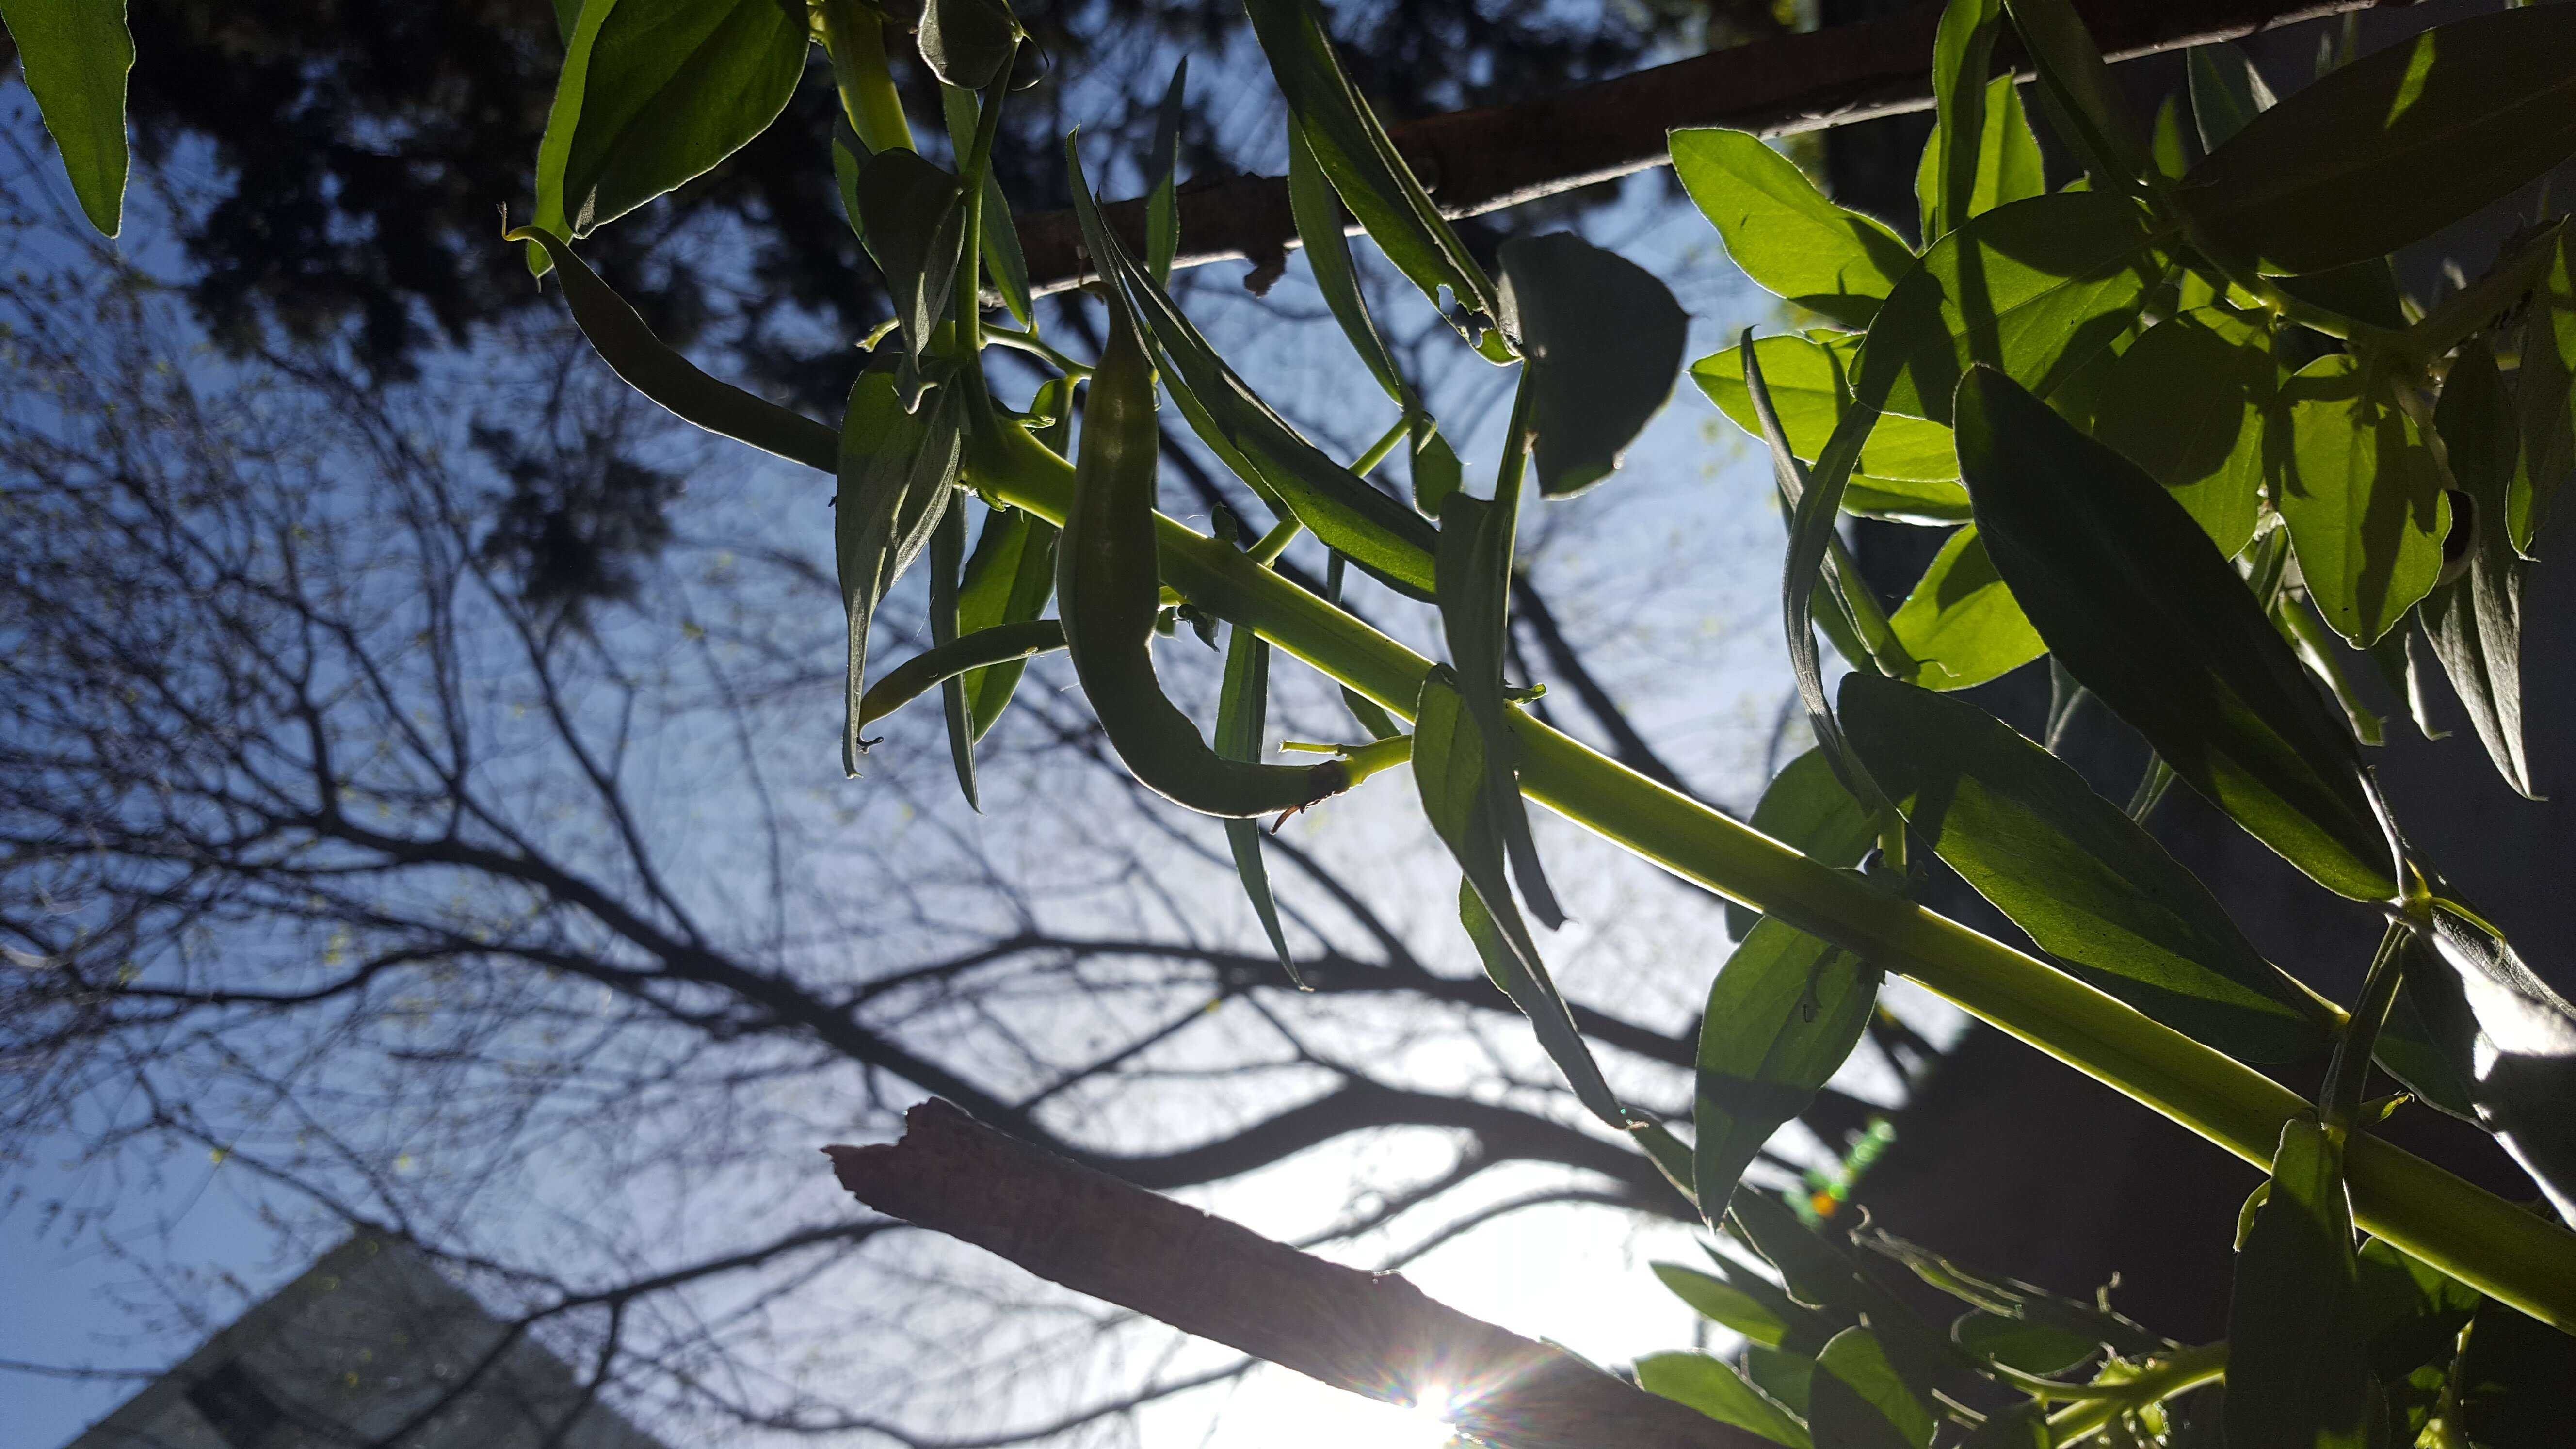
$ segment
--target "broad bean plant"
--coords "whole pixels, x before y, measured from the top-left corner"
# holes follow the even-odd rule
[[[1302,436],[1233,371],[1170,295],[1179,219],[1167,118],[1138,241],[1107,223],[1071,136],[1064,157],[1108,341],[1088,363],[1045,341],[990,149],[1015,80],[1036,67],[1006,0],[558,0],[568,39],[527,225],[511,232],[616,373],[683,419],[828,474],[849,644],[844,766],[857,774],[874,720],[936,688],[960,788],[1030,655],[1065,648],[1109,743],[1141,782],[1179,807],[1225,818],[1244,888],[1286,962],[1257,825],[1402,767],[1459,871],[1462,925],[1580,1099],[1777,1275],[1665,1267],[1674,1291],[1748,1340],[1735,1360],[1658,1354],[1638,1366],[1645,1384],[1785,1446],[1928,1446],[1945,1423],[1977,1445],[2191,1442],[2276,1446],[2565,1442],[2533,1373],[2554,1333],[2576,1331],[2575,1016],[2394,819],[2360,753],[2380,728],[2344,678],[2333,639],[2369,652],[2409,699],[2438,664],[2504,780],[2528,795],[2518,669],[2521,586],[2576,451],[2576,242],[2561,216],[2532,218],[2481,274],[2426,311],[2399,294],[2389,254],[2515,192],[2576,152],[2576,4],[2498,9],[2338,65],[2282,102],[2231,46],[2193,50],[2187,92],[2142,129],[2068,0],[1949,0],[1932,59],[1938,121],[1918,181],[1923,249],[1832,200],[1754,134],[1677,130],[1670,160],[1744,272],[1817,325],[1743,340],[1687,369],[1717,407],[1767,446],[1789,531],[1781,587],[1787,652],[1815,739],[1739,824],[1537,723],[1504,671],[1517,518],[1602,485],[1683,371],[1685,314],[1649,272],[1568,233],[1514,237],[1491,274],[1445,220],[1343,69],[1315,0],[1246,0],[1285,106],[1293,219],[1331,313],[1395,416],[1376,447],[1345,463]],[[1857,1044],[1887,973],[1900,973],[2270,1172],[2243,1219],[2228,1340],[2186,1347],[2092,1305],[1963,1268],[1875,1231],[1821,1227],[1738,1179]],[[666,346],[580,259],[576,242],[706,170],[777,121],[819,43],[840,98],[833,159],[847,214],[895,304],[835,429],[716,380]],[[1575,1028],[1529,924],[1563,920],[1527,821],[1531,799],[1754,913],[1709,989],[1692,1121],[1666,1124],[1619,1101]],[[2143,823],[2178,779],[2329,892],[2378,906],[2387,931],[2356,998],[2330,1001],[2266,959]],[[7,0],[5,15],[81,206],[113,233],[124,183],[124,26],[94,0]],[[1494,477],[1480,490],[1383,337],[1358,282],[1345,214],[1475,354],[1518,375]],[[2136,728],[2153,755],[2125,806],[1956,691],[2046,658],[2061,714],[2089,695]],[[1272,514],[1267,532],[1199,533],[1156,511],[1157,391]],[[2372,1135],[2391,1110],[2449,1112],[2493,1132],[2545,1191],[2540,1208],[2504,1203]],[[1261,760],[1270,652],[1282,649],[1342,684],[1354,740],[1292,764]],[[1837,532],[1846,514],[1955,529],[1892,613],[1863,588]],[[1212,735],[1163,693],[1152,648],[1177,622],[1230,631]],[[1338,606],[1346,568],[1437,608],[1446,660],[1429,660]],[[897,578],[927,567],[934,644],[868,683],[871,616]],[[2036,943],[2025,955],[1915,902],[1937,857]],[[888,68],[911,50],[938,81],[951,166],[918,151]],[[1857,1269],[1864,1253],[1898,1261],[1971,1306],[1943,1330]],[[2004,41],[2036,74],[2027,92],[2084,173],[2052,190],[2013,74],[1992,74]],[[1023,409],[995,395],[983,359],[999,346],[1051,372]],[[1300,533],[1331,550],[1333,588],[1319,597],[1270,567]],[[1961,1371],[2004,1384],[2017,1407],[1982,1415],[1930,1386]],[[2305,1100],[2253,1068],[2319,1059],[2323,1089]],[[2223,1414],[2180,1397],[2224,1378]],[[1401,451],[1410,490],[1371,481]],[[1852,666],[1829,691],[1823,647]]]

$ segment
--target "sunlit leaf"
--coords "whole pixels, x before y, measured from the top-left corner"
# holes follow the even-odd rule
[[[9,0],[0,6],[0,20],[17,49],[21,70],[85,216],[103,236],[117,236],[129,163],[125,111],[127,76],[135,57],[123,0]]]
[[[1744,1336],[1749,1342],[1777,1347],[1788,1334],[1788,1324],[1759,1299],[1714,1276],[1672,1263],[1651,1264],[1654,1275],[1673,1293],[1699,1314]]]
[[[1875,1009],[1880,973],[1854,956],[1769,916],[1758,922],[1718,971],[1706,1002],[1698,1048],[1694,1125],[1695,1180],[1700,1201],[1711,1204],[1727,1202],[1743,1172],[1775,1131],[1804,1111],[1852,1051]]]
[[[1642,1355],[1635,1362],[1639,1385],[1651,1393],[1686,1404],[1713,1419],[1741,1428],[1789,1449],[1810,1449],[1811,1441],[1803,1425],[1729,1365],[1705,1354],[1693,1352],[1667,1352]]]
[[[2093,791],[2076,771],[1975,705],[1855,672],[1842,682],[1842,713],[1852,743],[1918,835],[1950,866],[2069,970],[2163,1022],[2242,1059],[2283,1062],[2310,1054],[2324,1043],[2323,1024],[2301,988],[2255,950],[2204,886],[2119,808]]]
[[[1976,155],[1977,169],[1962,217],[1973,217],[2007,203],[2046,194],[2042,155],[2026,119],[2015,77],[2000,76],[1990,81],[1982,113],[1983,132]],[[1939,195],[1939,132],[1928,142],[1917,172],[1916,193],[1924,219],[1922,234],[1935,239],[1953,229],[1932,212]]]
[[[1622,453],[1668,397],[1681,363],[1688,318],[1654,274],[1569,232],[1508,240],[1501,246],[1503,326],[1522,343],[1533,390],[1531,425],[1537,483],[1547,497],[1566,497],[1598,482],[1617,467]]]
[[[1002,508],[990,510],[965,568],[959,596],[959,628],[962,635],[1001,625],[1036,620],[1044,611],[1053,591],[1057,529],[1023,510]],[[978,741],[989,732],[1009,703],[1026,664],[1023,659],[970,671],[963,681]]]
[[[1911,251],[1884,223],[1834,204],[1789,160],[1752,133],[1720,129],[1682,129],[1668,138],[1676,175],[1726,243],[1730,258],[1757,284],[1798,305],[1848,327],[1865,327],[1894,284],[1914,265]]]
[[[1513,877],[1532,915],[1551,930],[1563,924],[1564,916],[1547,881],[1530,834],[1526,806],[1519,787],[1504,676],[1513,554],[1520,489],[1517,478],[1504,478],[1497,499],[1483,500],[1458,492],[1444,502],[1437,560],[1437,597],[1443,634],[1456,670],[1456,687],[1479,726],[1488,778],[1486,816],[1503,843]]]
[[[2264,479],[2264,420],[2279,388],[2279,373],[2262,326],[2220,307],[2188,311],[2148,329],[2110,365],[2090,431],[2166,487],[2228,556],[2240,552],[2253,536]]]
[[[2358,1317],[2357,1273],[2340,1147],[2310,1114],[2285,1122],[2274,1162],[2270,1190],[2238,1255],[2230,1311],[2225,1427],[2230,1444],[2295,1446],[2299,1449],[2364,1449],[2372,1410],[2368,1365]]]
[[[1840,1449],[1927,1449],[1936,1423],[1930,1408],[1895,1370],[1878,1338],[1864,1328],[1851,1328],[1837,1335],[1817,1358],[1819,1371],[1811,1381],[1810,1426],[1817,1441]]]
[[[1952,533],[1888,623],[1912,665],[1906,681],[1930,689],[1961,689],[1988,682],[2039,657],[2046,648],[2000,579],[1972,523]]]
[[[2187,51],[2188,85],[2196,127],[2205,153],[2220,149],[2258,115],[2276,104],[2276,97],[2249,55],[2235,44],[2222,41],[2196,46]]]
[[[2508,490],[2520,457],[2513,402],[2487,345],[2474,339],[2458,349],[2434,414],[2453,480],[2460,492],[2451,501],[2468,516],[2454,521],[2454,534],[2466,529],[2467,568],[2426,597],[2423,618],[2433,649],[2497,770],[2516,792],[2536,799],[2525,748],[2520,667],[2522,582],[2528,565],[2516,551],[2505,525]]]
[[[1972,219],[1934,245],[1890,294],[1862,347],[1854,370],[1856,398],[1896,413],[1947,424],[1960,374],[1974,361],[1995,366],[2044,397],[2133,324],[2147,294],[2169,269],[2148,213],[2126,198],[2090,193],[2060,194],[2014,202]]]
[[[1802,1350],[1768,1348],[1759,1344],[1747,1344],[1741,1364],[1746,1379],[1803,1421],[1810,1411],[1812,1382],[1815,1369],[1813,1354],[1820,1351],[1831,1335],[1828,1331]]]
[[[1759,338],[1753,352],[1794,455],[1813,463],[1849,405],[1847,376],[1863,340],[1858,334],[1827,334],[1824,339],[1792,333]],[[1879,418],[1864,443],[1855,469],[1855,482],[1862,478],[1956,483],[1958,469],[1950,432],[1943,425],[1890,413]],[[1690,367],[1693,380],[1729,420],[1757,439],[1763,434],[1746,387],[1743,350],[1740,345],[1698,360]]]
[[[2344,66],[2254,118],[2186,175],[2179,195],[2211,241],[2273,273],[2311,273],[2380,256],[2431,233],[2542,174],[2576,149],[2576,10],[2535,5],[2442,24]]]
[[[2183,506],[2141,469],[2082,434],[2002,374],[1980,368],[1959,388],[1960,455],[1988,552],[2026,614],[2070,673],[2139,731],[2175,771],[2252,833],[2331,889],[2364,900],[2384,900],[2393,892],[2386,843],[2362,789],[2357,748],[2246,586]]]
[[[2332,354],[2308,364],[2283,383],[2277,404],[2288,441],[2275,495],[2309,592],[2330,626],[2360,647],[2376,641],[2430,591],[2440,571],[2449,515],[2438,466],[2386,377],[2348,354]]]
[[[2576,1009],[2529,968],[2509,944],[2462,915],[2436,907],[2431,932],[2416,938],[2406,965],[2406,991],[2425,1017],[2431,1036],[2464,1081],[2479,1118],[2535,1180],[2562,1215],[2576,1215],[2576,1118],[2565,1105],[2576,1096]]]

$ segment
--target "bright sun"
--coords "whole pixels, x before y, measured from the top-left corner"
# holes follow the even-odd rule
[[[1256,1372],[1227,1408],[1220,1440],[1230,1449],[1439,1449],[1453,1436],[1442,1416],[1449,1406],[1445,1393],[1416,1407],[1400,1407],[1333,1389],[1299,1374],[1272,1367]]]

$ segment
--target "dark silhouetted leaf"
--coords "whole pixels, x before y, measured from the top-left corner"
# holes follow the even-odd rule
[[[1256,763],[1262,756],[1266,720],[1269,644],[1253,631],[1237,624],[1231,627],[1212,745],[1218,754],[1230,759]],[[1305,987],[1286,943],[1262,853],[1262,827],[1256,819],[1228,819],[1222,822],[1237,875],[1276,955],[1294,985]]]
[[[2528,302],[2520,340],[2520,366],[2515,388],[2522,445],[2508,500],[2508,526],[2514,547],[2527,557],[2558,489],[2576,466],[2576,235],[2563,234],[2557,256]]]
[[[1002,79],[1012,59],[1020,28],[1005,0],[924,0],[917,37],[923,61],[942,84],[967,90],[981,90]]]
[[[929,615],[933,648],[954,644],[960,633],[960,579],[965,559],[966,511],[962,504],[953,504],[943,512],[930,540]],[[976,779],[974,749],[976,737],[972,710],[965,693],[963,676],[954,676],[941,683],[943,718],[957,781],[969,807],[980,813],[980,797]]]
[[[1810,1427],[1818,1443],[1846,1449],[1927,1449],[1936,1425],[1931,1410],[1895,1370],[1879,1340],[1866,1329],[1852,1328],[1837,1335],[1817,1358],[1819,1372],[1811,1380]]]
[[[1370,313],[1359,283],[1342,217],[1342,206],[1300,129],[1291,126],[1288,136],[1288,190],[1293,220],[1318,289],[1349,341],[1386,394],[1401,405],[1406,392],[1400,372]],[[1423,509],[1436,517],[1436,508]]]
[[[2181,504],[2137,466],[2076,430],[2008,377],[1980,368],[1959,389],[1959,446],[1982,537],[2017,601],[2070,673],[2136,728],[2179,775],[2267,844],[2331,889],[2364,900],[2386,900],[2393,890],[2386,843],[2362,789],[2357,747],[2263,614],[2257,600]]]
[[[855,186],[864,243],[886,278],[907,347],[916,360],[926,354],[935,328],[947,310],[963,243],[962,189],[958,178],[910,150],[886,150],[869,157],[860,169]]]
[[[1561,232],[1509,240],[1501,247],[1503,326],[1519,341],[1531,372],[1533,449],[1539,490],[1548,497],[1566,497],[1598,482],[1618,466],[1621,454],[1668,397],[1680,366],[1688,320],[1664,284],[1647,271],[1572,234]]]
[[[2101,1351],[2100,1342],[2085,1334],[2054,1324],[2035,1322],[1974,1310],[1954,1321],[1951,1330],[1953,1341],[1972,1354],[2029,1374],[2046,1376],[2067,1372]]]
[[[2225,1423],[2228,1443],[2316,1449],[2364,1449],[2371,1412],[2370,1379],[2358,1311],[2357,1273],[2340,1150],[2313,1116],[2302,1115],[2284,1123],[2269,1190],[2238,1255],[2231,1301]]]
[[[2537,177],[2576,150],[2576,12],[2543,5],[2442,24],[2349,64],[2252,119],[2186,176],[2179,195],[2212,242],[2274,274],[2312,273],[2380,256],[2429,234]]]
[[[1950,866],[2074,973],[2181,1031],[2246,1060],[2285,1062],[2311,1053],[2324,1043],[2323,1025],[2302,989],[2256,952],[2204,886],[2111,802],[2094,793],[2076,771],[1975,705],[1854,672],[1842,682],[1842,711],[1853,745],[1914,828]]]
[[[2195,122],[2205,152],[2215,152],[2256,117],[2276,103],[2275,95],[2247,53],[2231,43],[2221,41],[2193,47],[2187,52],[2188,84]]]
[[[838,572],[849,629],[844,767],[853,776],[866,744],[859,736],[870,621],[888,589],[928,542],[947,508],[960,454],[960,435],[945,394],[917,414],[905,410],[890,371],[866,371],[853,387],[841,435],[840,487],[834,510]]]
[[[1706,1003],[1698,1049],[1694,1155],[1696,1192],[1703,1203],[1723,1203],[1770,1135],[1804,1111],[1857,1043],[1875,1008],[1880,974],[1853,955],[1768,916],[1757,923],[1716,974]]]

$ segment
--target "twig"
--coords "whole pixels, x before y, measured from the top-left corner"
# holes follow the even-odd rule
[[[1765,1442],[1593,1368],[1560,1350],[1519,1336],[1433,1301],[1398,1274],[1372,1274],[1307,1255],[1244,1228],[1021,1143],[934,1099],[909,1110],[905,1137],[895,1145],[826,1147],[841,1183],[871,1208],[993,1251],[1037,1275],[1355,1393],[1438,1411],[1464,1432],[1506,1449],[1754,1449]]]

